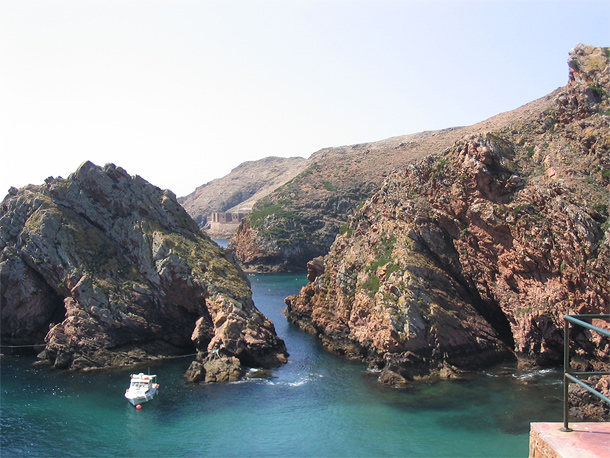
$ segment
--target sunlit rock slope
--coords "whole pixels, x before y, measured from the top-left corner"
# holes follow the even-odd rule
[[[365,361],[381,371],[380,380],[396,385],[421,376],[440,375],[446,377],[512,358],[525,365],[560,364],[563,352],[563,315],[567,313],[610,313],[610,223],[608,217],[610,201],[610,49],[579,45],[569,55],[569,83],[553,95],[550,106],[532,118],[519,120],[503,128],[464,137],[445,150],[419,160],[385,180],[381,188],[351,216],[326,256],[309,263],[309,284],[297,295],[286,299],[288,320],[322,339],[325,346],[336,353]],[[573,333],[573,353],[582,368],[604,368],[610,354],[609,340],[579,329]],[[591,381],[608,394],[608,382],[598,378]],[[594,320],[596,325],[609,328],[606,322]]]

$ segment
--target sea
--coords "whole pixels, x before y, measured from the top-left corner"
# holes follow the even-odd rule
[[[251,378],[235,383],[210,385],[185,383],[183,376],[191,361],[190,357],[155,363],[139,370],[157,375],[160,387],[155,398],[137,410],[123,398],[132,369],[83,372],[66,372],[33,365],[34,356],[3,356],[1,360],[1,457],[12,457],[528,457],[529,423],[536,421],[562,422],[562,388],[560,371],[551,369],[523,371],[510,364],[471,374],[457,380],[414,383],[404,390],[383,386],[364,365],[339,358],[325,351],[316,339],[289,324],[283,314],[285,296],[296,294],[307,281],[304,274],[258,274],[250,276],[255,303],[262,312],[274,321],[277,333],[285,340],[290,356],[286,365],[263,374],[253,372]]]

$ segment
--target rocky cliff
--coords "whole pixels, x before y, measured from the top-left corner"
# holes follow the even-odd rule
[[[43,185],[12,189],[0,205],[0,289],[3,345],[39,345],[40,357],[58,368],[82,369],[122,365],[165,356],[199,352],[202,358],[211,351],[235,358],[243,365],[272,367],[285,361],[285,344],[276,336],[273,324],[256,309],[252,301],[248,280],[227,255],[198,228],[170,191],[163,191],[137,176],[131,176],[122,169],[111,164],[101,168],[87,161],[67,179],[49,177]]]
[[[551,94],[508,113],[503,113],[473,126],[446,129],[396,137],[376,142],[324,149],[313,154],[307,161],[306,166],[302,172],[267,196],[257,201],[249,218],[245,220],[232,238],[230,246],[245,269],[253,271],[304,271],[308,260],[327,253],[341,226],[347,222],[348,215],[367,198],[377,191],[386,177],[417,159],[445,149],[465,135],[487,130],[497,130],[521,120],[534,118],[549,107],[553,99]]]
[[[300,157],[287,158],[277,157],[268,157],[260,160],[244,162],[234,169],[227,176],[212,181],[199,187],[192,193],[178,200],[200,227],[204,228],[212,212],[225,212],[238,211],[243,208],[251,209],[254,203],[294,177],[303,170],[306,160]],[[208,232],[213,237],[227,235]]]
[[[339,354],[363,360],[381,371],[380,380],[393,384],[432,374],[451,376],[463,370],[475,369],[512,357],[527,365],[559,364],[562,360],[563,338],[563,313],[610,313],[610,119],[610,49],[580,45],[569,53],[569,84],[552,95],[552,103],[544,111],[491,132],[465,136],[443,152],[423,158],[388,178],[380,189],[353,214],[333,244],[329,254],[308,264],[310,282],[298,295],[287,298],[289,321],[320,337],[327,348]],[[574,355],[586,357],[588,367],[601,367],[610,354],[610,342],[588,332],[574,331]],[[608,324],[596,319],[594,324],[608,328]],[[600,380],[598,386],[608,388],[608,383]]]

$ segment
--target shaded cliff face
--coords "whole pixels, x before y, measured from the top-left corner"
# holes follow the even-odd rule
[[[579,45],[570,55],[570,84],[554,95],[553,105],[530,122],[520,122],[495,132],[465,137],[441,154],[424,158],[386,180],[380,190],[357,211],[337,238],[327,256],[309,264],[309,283],[298,295],[287,298],[289,320],[321,338],[327,348],[339,354],[361,359],[382,370],[381,379],[388,383],[400,383],[417,376],[439,374],[447,376],[464,369],[480,368],[514,355],[524,364],[555,364],[561,362],[563,347],[563,313],[610,313],[610,223],[607,215],[610,203],[610,93],[609,50]],[[610,354],[610,343],[579,331],[574,334],[576,355],[586,355],[597,366]],[[609,327],[601,321],[594,324]]]
[[[375,192],[390,174],[427,155],[444,150],[465,135],[487,130],[498,130],[519,120],[532,119],[551,106],[554,96],[547,96],[510,112],[500,114],[473,126],[446,129],[396,137],[381,141],[356,145],[324,149],[313,154],[307,161],[306,167],[301,173],[266,197],[257,201],[250,216],[235,233],[229,245],[244,268],[251,271],[304,271],[308,260],[327,253],[339,230],[347,221],[348,215]]]
[[[200,227],[204,228],[212,212],[223,212],[238,211],[243,208],[251,209],[255,202],[294,177],[304,169],[306,160],[300,157],[287,158],[277,157],[268,157],[260,160],[244,162],[234,169],[227,176],[212,181],[197,188],[193,193],[178,199],[181,204]],[[226,236],[227,234],[216,234],[209,231],[210,236]]]
[[[220,348],[246,365],[274,366],[285,360],[284,342],[276,336],[273,324],[253,306],[248,280],[219,247],[203,234],[169,191],[163,191],[137,176],[133,177],[111,163],[101,168],[87,161],[67,179],[48,179],[44,185],[11,190],[0,206],[0,284],[2,323],[2,343],[6,345],[26,345],[41,344],[39,357],[52,363],[57,367],[74,369],[123,365],[153,358],[197,351],[203,353]]]

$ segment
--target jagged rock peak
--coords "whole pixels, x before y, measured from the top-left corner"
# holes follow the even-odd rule
[[[180,205],[171,191],[162,190],[112,164],[101,167],[86,161],[68,179],[50,178],[41,186],[30,185],[10,193],[0,205],[0,283],[3,345],[39,345],[40,357],[58,367],[75,369],[114,366],[196,351],[203,357],[211,351],[222,350],[227,357],[236,357],[243,365],[271,367],[285,361],[285,345],[277,336],[272,323],[253,305],[248,279],[227,254],[203,233]]]
[[[570,51],[568,60],[569,70],[569,84],[591,85],[595,87],[607,87],[610,76],[610,70],[608,56],[610,52],[610,48],[598,47],[582,44],[578,44],[575,48]]]
[[[563,122],[568,122],[583,119],[598,111],[601,105],[608,109],[608,88],[610,84],[610,65],[609,60],[610,48],[601,48],[588,45],[579,44],[570,51],[568,62],[569,68],[569,80],[564,92],[560,97],[557,118]]]

